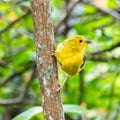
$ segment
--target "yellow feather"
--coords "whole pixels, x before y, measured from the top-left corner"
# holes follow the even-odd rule
[[[85,50],[87,43],[91,43],[87,40],[86,39],[86,38],[80,35],[77,35],[75,36],[65,40],[64,42],[60,43],[57,47],[56,52],[55,50],[55,55],[59,64],[61,65],[63,71],[65,71],[69,76],[74,75],[78,72],[80,68],[83,63],[84,53],[85,55]]]

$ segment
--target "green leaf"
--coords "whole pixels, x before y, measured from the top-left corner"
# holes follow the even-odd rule
[[[88,112],[87,110],[83,108],[78,105],[66,104],[68,105],[63,105],[64,113],[73,113],[79,115],[80,115],[84,114]]]
[[[42,107],[38,106],[36,107],[34,107],[20,114],[11,120],[28,120],[34,116],[38,114],[43,112]],[[67,113],[73,113],[77,115],[81,115],[87,113],[87,110],[77,105],[73,105],[69,104],[67,105],[63,105],[64,112]]]
[[[11,120],[28,120],[39,113],[43,112],[42,107],[38,106],[40,107],[36,106],[38,107],[34,107],[20,114]]]

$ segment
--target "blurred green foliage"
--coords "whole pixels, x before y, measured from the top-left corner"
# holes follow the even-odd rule
[[[120,16],[120,4],[119,0],[97,0],[86,2],[79,2],[72,8],[72,6],[76,2],[73,0],[51,0],[51,11],[52,21],[54,25],[55,31],[56,45],[61,42],[66,38],[77,34],[81,34],[94,42],[87,48],[87,56],[86,63],[82,71],[78,74],[68,79],[61,93],[63,104],[75,104],[80,106],[89,110],[90,111],[81,117],[86,117],[89,120],[104,120],[105,118],[108,120],[119,120],[120,118],[119,110],[120,104],[120,61],[120,19],[116,19]],[[28,0],[1,0],[0,3],[0,120],[10,120],[22,112],[36,105],[41,105],[41,99],[40,92],[39,83],[35,69],[35,48],[33,34],[33,24],[31,14],[29,10],[30,8],[30,4]],[[72,119],[73,120],[80,120],[81,116],[71,116],[71,114],[66,114],[66,120]],[[65,76],[63,72],[59,66],[59,78],[62,82]],[[42,115],[38,115],[31,119],[34,120],[43,119]],[[106,14],[104,10],[110,11]],[[70,8],[73,10],[69,11]],[[95,5],[94,7],[93,2]]]

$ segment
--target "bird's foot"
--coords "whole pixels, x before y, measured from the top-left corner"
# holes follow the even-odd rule
[[[53,56],[51,57],[55,57],[55,53],[53,53],[49,55]]]
[[[60,92],[62,87],[60,84],[59,84],[56,89],[56,92]]]

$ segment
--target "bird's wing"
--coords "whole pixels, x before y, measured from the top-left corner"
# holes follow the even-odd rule
[[[85,55],[83,58],[83,63],[80,67],[80,69],[82,69],[85,63],[86,57]]]

